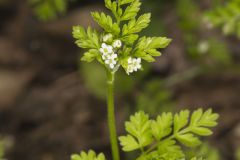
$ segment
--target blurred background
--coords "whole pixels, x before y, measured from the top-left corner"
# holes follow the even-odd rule
[[[104,70],[98,63],[80,63],[80,57],[83,51],[75,45],[71,33],[72,25],[92,26],[99,29],[90,16],[90,12],[96,10],[105,10],[103,0],[0,0],[0,136],[0,156],[10,160],[68,160],[71,154],[84,150],[92,149],[109,154],[110,149],[106,121],[105,82],[106,78]],[[201,107],[205,109],[210,107],[221,116],[218,125],[210,139],[206,139],[203,145],[186,154],[189,155],[205,155],[210,160],[240,160],[240,44],[240,0],[143,0],[142,12],[152,12],[152,21],[149,28],[144,30],[143,35],[156,36],[165,36],[174,39],[168,48],[162,51],[163,55],[153,64],[144,64],[144,71],[128,76],[122,71],[118,73],[116,80],[116,107],[118,134],[124,133],[124,121],[128,119],[129,115],[139,110],[143,110],[154,116],[164,111],[176,111],[187,108],[191,110]],[[133,159],[130,155],[124,159]]]

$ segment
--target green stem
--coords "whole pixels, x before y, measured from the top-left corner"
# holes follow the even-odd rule
[[[114,96],[113,92],[114,88],[114,73],[109,71],[107,71],[108,77],[107,83],[108,87],[107,95],[108,101],[107,100],[108,106],[108,124],[110,137],[111,147],[112,152],[113,160],[120,160],[119,151],[117,140],[116,125],[115,120],[114,103]]]

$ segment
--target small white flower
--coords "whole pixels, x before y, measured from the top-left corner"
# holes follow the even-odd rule
[[[113,35],[109,33],[110,34],[106,34],[104,37],[103,35],[103,41],[106,42],[112,39],[113,37]]]
[[[134,67],[134,71],[136,71],[140,69],[141,69],[142,65],[141,67],[141,58],[136,58],[134,59],[133,60],[132,64]]]
[[[104,43],[102,43],[102,45],[99,51],[104,55],[105,54],[112,54],[113,52],[113,47],[110,45],[108,45]]]
[[[113,43],[113,47],[116,48],[121,48],[122,44],[121,40],[115,40]]]
[[[203,54],[208,52],[209,51],[209,47],[210,47],[208,42],[206,41],[201,41],[198,45],[198,51]]]
[[[111,54],[111,55],[107,57],[109,58],[105,60],[105,63],[108,64],[111,69],[113,69],[117,63],[117,61],[115,59],[117,58],[117,54]]]
[[[127,74],[131,73],[135,71],[135,72],[140,69],[141,69],[142,65],[141,67],[141,58],[131,58],[131,56],[128,60]]]
[[[109,59],[107,58],[111,55],[105,53],[103,54],[102,55],[102,59],[104,60]]]
[[[128,65],[127,72],[128,76],[130,74],[128,73],[133,73],[134,71],[133,65]]]
[[[134,59],[130,57],[129,59],[128,57],[128,64],[131,64],[133,60]]]

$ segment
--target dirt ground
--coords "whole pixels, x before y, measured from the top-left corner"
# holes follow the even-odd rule
[[[55,159],[67,160],[72,152],[78,152],[83,149],[92,149],[109,153],[109,148],[108,133],[106,123],[106,115],[105,102],[97,98],[85,87],[82,75],[79,72],[79,49],[75,46],[73,38],[71,36],[71,26],[78,24],[85,26],[90,25],[96,25],[89,19],[89,11],[101,7],[91,3],[70,11],[67,15],[57,20],[49,22],[41,22],[34,18],[27,3],[15,1],[14,2],[0,8],[0,98],[0,134],[5,137],[10,141],[6,151],[6,158],[10,160],[57,160]],[[209,106],[221,115],[219,126],[215,129],[215,133],[210,139],[211,143],[219,149],[223,159],[230,160],[234,159],[234,153],[237,147],[240,147],[240,72],[223,72],[198,77],[178,85],[173,86],[176,96],[177,105],[181,108],[191,106],[195,108],[200,107]],[[170,27],[168,30],[176,40],[166,51],[165,55],[153,65],[153,71],[149,77],[166,72],[177,73],[188,67],[189,63],[184,54],[183,47],[181,41],[181,33]],[[127,114],[125,109],[118,107],[117,112],[119,132],[123,132],[122,127]],[[233,41],[233,49],[235,62],[239,63],[240,55],[239,40],[230,37],[228,41]],[[121,101],[125,101],[124,97],[120,97],[117,101],[118,106]],[[166,23],[176,23],[176,18]]]

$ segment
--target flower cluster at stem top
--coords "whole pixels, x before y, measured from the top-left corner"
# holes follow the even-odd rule
[[[114,40],[113,39],[113,35],[109,33],[102,37],[103,43],[102,42],[101,47],[99,50],[102,55],[101,56],[104,62],[110,69],[114,69],[117,66],[118,62],[118,53],[117,55],[118,50],[122,47],[122,41],[118,39]],[[133,73],[135,70],[135,72],[142,68],[141,63],[141,58],[136,58],[130,57],[128,58],[128,62],[127,71],[126,69],[127,74]]]

